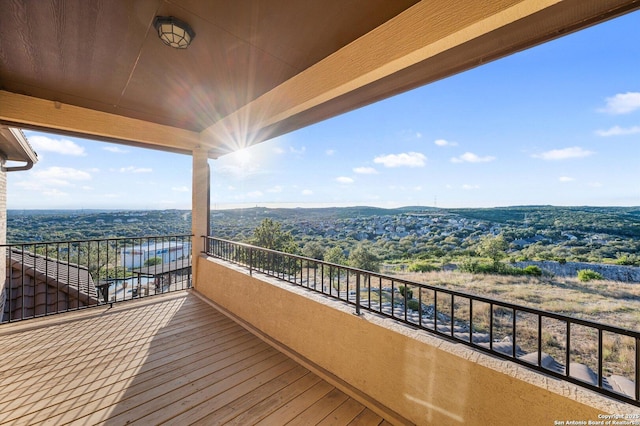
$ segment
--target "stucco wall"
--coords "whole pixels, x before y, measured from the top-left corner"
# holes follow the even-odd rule
[[[203,256],[198,259],[197,291],[270,336],[416,424],[450,424],[507,425],[520,424],[553,425],[555,421],[578,420],[597,420],[601,412],[628,413],[638,408],[615,402],[575,386],[439,338],[369,314],[353,316],[353,308],[284,283],[258,276],[251,277],[244,271]]]

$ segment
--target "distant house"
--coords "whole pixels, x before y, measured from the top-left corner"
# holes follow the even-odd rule
[[[94,282],[87,268],[77,265],[18,250],[11,250],[7,255],[6,285],[3,298],[5,303],[1,322],[44,315],[50,313],[59,312],[84,306],[98,305],[98,296]]]
[[[146,260],[156,257],[162,259],[162,264],[170,263],[182,258],[188,257],[190,253],[190,243],[162,242],[150,242],[148,243],[123,249],[121,253],[121,264],[127,268],[138,268],[145,265]]]

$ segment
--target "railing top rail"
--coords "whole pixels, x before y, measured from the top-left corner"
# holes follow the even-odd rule
[[[40,245],[53,244],[68,244],[79,243],[94,242],[113,241],[132,240],[155,239],[159,239],[193,237],[193,234],[172,234],[170,235],[158,235],[127,237],[107,237],[90,239],[78,240],[41,241],[25,242],[16,242],[0,244],[0,248],[7,247]]]
[[[264,248],[245,243],[232,241],[219,238],[212,236],[206,236],[207,239],[212,240],[219,241],[255,250],[277,254],[284,255],[306,261],[319,263],[351,271],[355,273],[364,274],[383,279],[391,280],[397,283],[414,286],[433,291],[437,291],[451,295],[510,309],[525,312],[574,324],[599,329],[640,339],[640,331],[626,329],[594,321],[586,320],[552,312],[477,295],[449,289],[439,286],[428,284],[420,283],[379,273],[364,270],[311,258]]]

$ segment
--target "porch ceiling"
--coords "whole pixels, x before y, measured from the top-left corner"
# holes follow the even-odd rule
[[[196,146],[206,147],[211,158],[262,141],[465,70],[638,8],[639,0],[488,0],[468,2],[400,0],[240,0],[231,2],[223,0],[70,0],[60,3],[54,0],[3,1],[0,17],[0,122],[18,127],[43,129],[189,154]],[[153,27],[153,18],[157,16],[174,16],[189,23],[197,34],[188,50],[176,50],[162,44]]]

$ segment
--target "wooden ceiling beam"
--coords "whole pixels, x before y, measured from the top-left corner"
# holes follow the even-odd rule
[[[128,145],[155,149],[186,154],[191,154],[193,150],[199,146],[199,133],[191,131],[103,112],[47,100],[22,95],[0,90],[0,122],[19,128],[44,130],[83,137],[90,137],[100,140]]]

